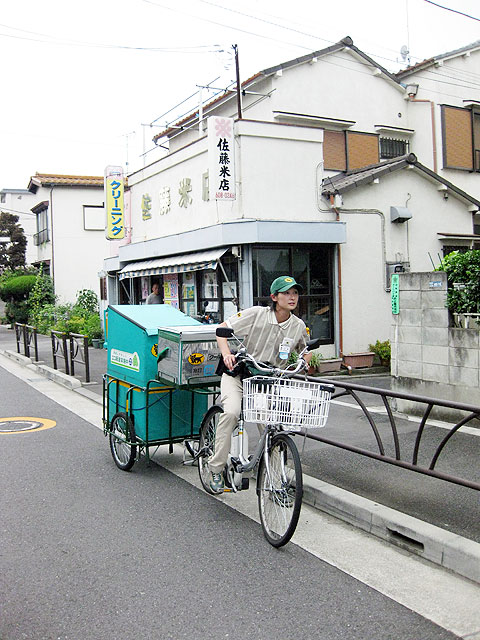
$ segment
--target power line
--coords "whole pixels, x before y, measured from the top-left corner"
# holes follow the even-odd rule
[[[4,33],[0,33],[0,36],[48,44],[75,46],[91,48],[117,49],[141,51],[145,51],[169,53],[192,53],[196,54],[204,52],[211,53],[213,45],[203,45],[180,47],[142,47],[123,45],[119,45],[100,43],[92,43],[74,40],[63,39],[47,34],[27,30],[0,23],[0,27],[9,29],[39,37],[30,37]],[[206,48],[209,51],[201,51]]]
[[[433,0],[423,0],[426,2],[433,5],[443,9],[463,16],[480,22],[480,18],[475,17],[460,11],[444,6],[432,1]]]

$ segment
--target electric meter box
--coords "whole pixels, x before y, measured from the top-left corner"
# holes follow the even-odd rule
[[[179,441],[183,438],[196,435],[207,408],[207,397],[178,388],[174,385],[159,381],[157,376],[158,338],[158,327],[167,326],[174,331],[197,327],[202,329],[204,325],[171,306],[164,304],[153,305],[117,305],[109,306],[107,312],[107,343],[108,349],[107,372],[109,412],[110,421],[116,412],[128,412],[132,415],[137,436],[146,441]]]
[[[158,378],[164,382],[183,387],[192,387],[218,383],[220,379],[216,372],[221,353],[216,340],[216,329],[218,325],[202,325],[193,327],[161,327],[158,331]],[[234,349],[237,344],[236,340],[228,339]]]

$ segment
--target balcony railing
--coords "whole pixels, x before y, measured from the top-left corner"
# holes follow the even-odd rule
[[[33,235],[33,241],[35,246],[38,246],[49,241],[49,236],[48,229],[43,229],[43,230]]]

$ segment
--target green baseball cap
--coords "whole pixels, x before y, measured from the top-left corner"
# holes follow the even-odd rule
[[[270,288],[271,294],[275,294],[279,292],[285,292],[293,287],[297,288],[300,293],[303,289],[303,287],[297,283],[293,277],[289,276],[280,276],[273,281]]]

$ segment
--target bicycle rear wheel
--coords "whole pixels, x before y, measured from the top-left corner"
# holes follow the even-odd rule
[[[303,493],[303,485],[301,463],[296,445],[288,435],[280,433],[272,438],[268,453],[268,469],[265,459],[265,454],[260,461],[257,478],[257,489],[260,518],[264,534],[269,543],[275,547],[280,547],[286,544],[291,538],[297,526],[301,508]]]
[[[219,416],[223,413],[223,409],[218,405],[214,405],[206,413],[202,421],[199,432],[199,447],[198,468],[200,480],[204,489],[209,493],[214,494],[210,486],[210,473],[208,465],[208,459],[213,455],[214,451],[216,430],[218,424]]]

